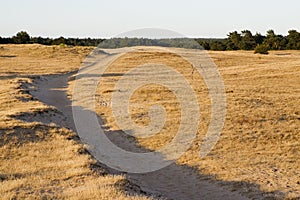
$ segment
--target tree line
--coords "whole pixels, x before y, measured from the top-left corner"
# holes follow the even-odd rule
[[[80,38],[63,38],[65,37],[54,38],[32,37],[26,32],[24,31],[19,31],[15,36],[6,38],[2,38],[0,35],[0,44],[33,44],[52,45],[62,45],[81,46],[96,46],[104,40],[104,39]]]
[[[8,38],[4,38],[0,37],[0,44],[31,44],[36,43],[44,45],[60,45],[85,46],[98,46],[100,43],[100,47],[105,48],[117,48],[131,46],[161,46],[170,47],[189,48],[193,49],[203,48],[207,50],[216,50],[220,51],[231,50],[254,50],[258,53],[267,53],[268,50],[300,50],[300,33],[296,30],[292,30],[288,31],[288,35],[284,36],[276,33],[272,30],[267,31],[266,36],[259,33],[253,34],[248,29],[240,32],[235,31],[229,33],[225,39],[208,39],[198,38],[194,39],[186,38],[162,39],[134,38],[122,38],[102,39],[82,38],[84,39],[76,38],[67,38],[61,37],[53,39],[52,38],[30,37],[28,33],[24,31],[18,32],[15,36]]]
[[[300,50],[300,34],[297,30],[292,30],[288,31],[288,35],[286,36],[281,35],[274,32],[274,30],[269,30],[265,36],[257,32],[254,36],[249,30],[245,30],[240,32],[235,31],[228,34],[226,39],[218,41],[214,41],[210,42],[198,40],[199,44],[203,46],[206,50],[222,50],[220,51],[229,50],[257,50],[261,49],[272,50]]]

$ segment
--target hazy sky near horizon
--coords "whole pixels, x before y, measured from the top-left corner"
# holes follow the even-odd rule
[[[207,1],[199,0],[153,0],[149,1],[141,0],[109,0],[105,1],[99,0],[53,0],[49,1],[43,0],[1,0],[0,16],[0,36],[5,37],[14,35],[21,30],[27,31],[32,36],[55,37],[63,36],[66,37],[89,37],[106,38],[114,36],[124,32],[142,28],[158,28],[171,30],[182,34],[189,37],[216,37],[223,38],[231,31],[237,30],[239,31],[247,29],[252,31],[253,33],[258,32],[265,34],[268,29],[274,29],[276,33],[286,35],[289,29],[293,29],[300,30],[300,0],[287,0],[283,1],[275,0],[254,0],[250,1],[236,0],[211,0]]]

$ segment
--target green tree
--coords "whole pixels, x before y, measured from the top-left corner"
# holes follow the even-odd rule
[[[240,48],[244,50],[253,50],[255,48],[256,44],[256,43],[251,32],[252,31],[247,30],[243,30],[245,31],[242,31],[241,37]]]
[[[266,37],[260,34],[261,33],[257,33],[253,36],[253,40],[254,39],[256,44],[259,45],[257,44],[262,44],[265,38]]]
[[[210,50],[210,44],[206,41],[200,41],[199,44],[201,46],[206,50]]]
[[[300,33],[295,30],[290,30],[288,33],[287,39],[288,41],[287,48],[290,49],[296,50],[300,50]]]
[[[277,36],[273,30],[269,30],[268,32],[267,30],[267,34],[266,37],[264,41],[264,44],[268,46],[271,50],[277,50],[284,49],[281,45],[281,41],[283,38],[283,36],[278,35]]]
[[[231,31],[228,35],[228,38],[226,40],[226,49],[229,50],[239,50],[240,48],[240,43],[242,39],[241,35],[236,31],[232,32]]]
[[[226,50],[226,46],[223,42],[219,41],[213,41],[210,45],[210,49],[212,50],[221,51],[225,51]]]
[[[66,39],[65,38],[61,36],[62,37],[57,38],[52,41],[52,45],[57,45],[66,44]]]
[[[28,33],[24,31],[21,31],[17,33],[15,37],[14,35],[13,38],[12,37],[14,43],[17,44],[26,44],[30,42],[30,37]]]

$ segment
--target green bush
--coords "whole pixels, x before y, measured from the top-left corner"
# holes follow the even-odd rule
[[[269,54],[268,50],[269,52],[269,47],[267,45],[261,44],[260,45],[256,45],[258,46],[256,47],[254,53],[257,54],[255,53],[264,54]]]

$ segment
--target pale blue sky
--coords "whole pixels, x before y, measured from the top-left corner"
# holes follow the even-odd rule
[[[289,29],[296,29],[300,31],[300,0],[254,0],[250,1],[236,0],[209,0],[205,1],[199,0],[111,0],[104,1],[100,0],[53,0],[49,1],[43,0],[0,0],[0,36],[10,36],[14,35],[21,30],[25,30],[33,36],[66,37],[111,37],[126,31],[142,28],[156,28],[167,29],[175,31],[190,37],[225,37],[228,32],[235,30],[241,30],[248,29],[254,32],[258,31],[264,34],[268,30],[272,28],[278,33],[286,35]]]

